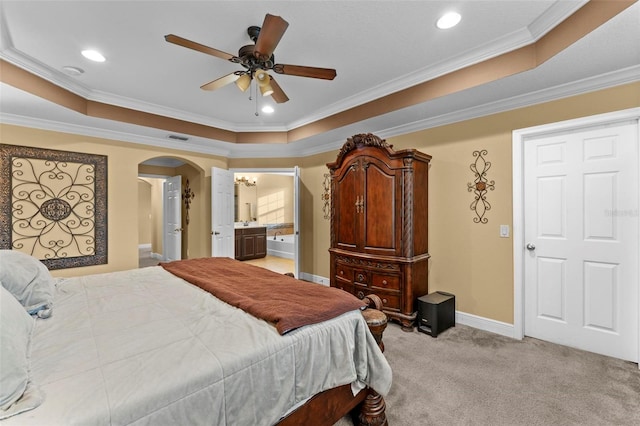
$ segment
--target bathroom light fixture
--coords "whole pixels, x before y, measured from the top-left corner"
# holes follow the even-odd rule
[[[461,20],[461,15],[455,12],[449,12],[441,16],[437,21],[436,26],[440,29],[448,29],[453,27],[457,25]]]
[[[248,178],[244,176],[243,176],[239,178],[235,178],[235,184],[243,184],[248,187],[256,186],[257,182],[257,178],[256,177]]]
[[[81,53],[84,57],[90,60],[97,62],[104,62],[106,59],[101,53],[95,50],[87,49],[89,50],[83,50]]]

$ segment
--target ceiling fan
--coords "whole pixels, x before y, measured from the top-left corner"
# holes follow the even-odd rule
[[[171,43],[202,52],[243,66],[244,70],[236,71],[205,84],[200,87],[204,90],[215,90],[233,82],[244,92],[249,88],[251,81],[255,79],[263,96],[271,95],[275,102],[283,103],[289,100],[274,78],[266,72],[271,70],[279,74],[331,80],[335,79],[336,73],[334,69],[282,64],[276,64],[273,53],[289,24],[279,16],[266,14],[262,27],[250,26],[247,30],[249,37],[254,43],[240,48],[237,56],[206,46],[172,34],[166,35],[165,40]]]

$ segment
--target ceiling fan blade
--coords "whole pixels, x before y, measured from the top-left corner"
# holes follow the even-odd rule
[[[201,86],[201,89],[210,91],[215,90],[226,85],[236,81],[240,77],[234,73],[231,73]]]
[[[282,17],[273,15],[267,14],[266,15],[258,37],[255,44],[255,56],[263,60],[268,60],[272,54],[287,28],[289,24]]]
[[[332,69],[312,67],[292,65],[282,64],[276,64],[273,68],[274,72],[281,74],[305,77],[316,78],[320,79],[333,80],[336,76],[336,70]]]
[[[230,60],[236,56],[230,54],[189,40],[173,34],[168,34],[170,35],[165,35],[165,40],[168,42],[188,48],[208,54],[223,59]]]
[[[273,90],[273,92],[271,96],[273,100],[277,103],[284,103],[288,101],[289,99],[282,89],[273,77],[271,77],[270,80],[270,84]]]

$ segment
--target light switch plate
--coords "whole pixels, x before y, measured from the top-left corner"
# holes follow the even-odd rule
[[[504,238],[508,238],[509,236],[509,225],[500,225],[500,237]]]

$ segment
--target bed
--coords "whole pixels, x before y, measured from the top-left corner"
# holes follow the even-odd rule
[[[251,425],[331,424],[358,405],[362,407],[362,424],[386,424],[383,398],[391,386],[391,371],[359,308],[349,310],[331,318],[303,325],[280,318],[261,319],[211,294],[219,290],[206,290],[170,272],[171,263],[147,268],[56,280],[50,293],[37,307],[23,296],[26,292],[13,293],[14,299],[31,313],[19,321],[28,332],[28,380],[19,398],[1,409],[2,425],[45,424],[111,425],[178,424]],[[223,261],[225,267],[217,280],[226,275],[227,289],[244,282],[248,287],[263,277],[312,290],[305,303],[307,307],[318,305],[315,290],[332,291],[336,290],[300,281],[230,259],[211,258],[201,261],[210,266]],[[7,358],[4,332],[19,322],[5,317],[12,312],[6,284],[9,264],[12,275],[19,266],[14,260],[3,263],[0,256],[0,278],[2,289],[3,370]],[[192,273],[201,266],[191,261],[177,261]],[[237,302],[258,305],[250,297]],[[39,274],[47,279],[46,269]],[[380,339],[380,327],[375,334]]]

